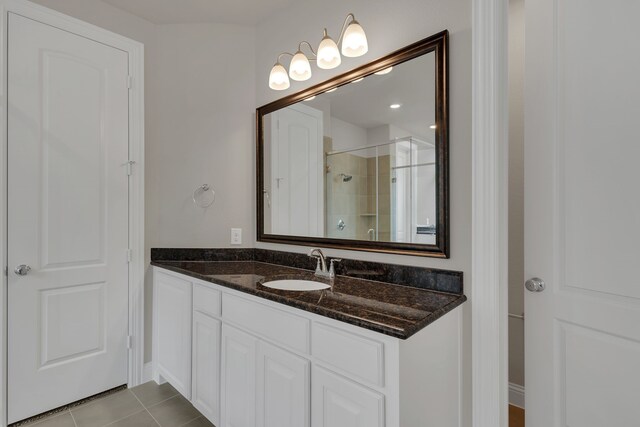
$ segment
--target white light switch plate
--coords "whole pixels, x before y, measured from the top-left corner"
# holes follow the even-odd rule
[[[238,228],[232,228],[231,231],[231,242],[229,242],[233,245],[241,245],[242,243],[242,229]]]

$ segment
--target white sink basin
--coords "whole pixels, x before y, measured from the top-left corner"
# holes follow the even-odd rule
[[[305,291],[322,290],[330,288],[330,285],[320,282],[304,280],[276,280],[274,281],[266,282],[261,285],[274,289],[292,291]]]

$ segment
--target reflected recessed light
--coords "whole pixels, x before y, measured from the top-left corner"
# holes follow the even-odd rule
[[[316,98],[315,94],[314,96],[309,97],[304,100],[306,101],[311,101]]]
[[[391,66],[375,73],[377,75],[384,75],[390,73],[392,71],[393,67]]]
[[[430,129],[436,129],[436,125],[434,125],[436,124],[432,125],[431,124]]]
[[[392,103],[389,107],[389,108],[394,109],[399,109],[401,106],[401,104],[397,103],[393,104]]]
[[[331,89],[325,92],[327,93],[331,93],[336,91],[337,90],[337,86],[336,88]]]
[[[362,81],[363,79],[364,81],[364,77],[361,77],[361,78],[354,80],[353,83],[357,83]]]

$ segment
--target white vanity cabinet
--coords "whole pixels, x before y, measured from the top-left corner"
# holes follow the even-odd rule
[[[156,380],[166,379],[217,427],[397,427],[460,426],[461,347],[460,342],[461,311],[456,310],[423,329],[407,340],[402,340],[180,274],[154,266],[154,373]]]
[[[310,361],[261,340],[258,344],[257,371],[257,392],[256,396],[257,420],[257,427],[310,427],[310,386],[311,382]]]
[[[222,325],[220,321],[198,311],[194,310],[193,317],[192,373],[192,402],[195,408],[214,424],[218,426],[220,413],[220,341]]]
[[[154,377],[156,381],[160,383],[160,377],[168,381],[179,392],[189,400],[191,396],[191,387],[192,371],[191,367],[192,323],[192,283],[187,277],[165,273],[161,270],[154,269],[154,294],[153,351]]]
[[[225,324],[222,333],[222,382],[221,386],[222,394],[222,426],[237,427],[255,427],[256,421],[256,355],[258,339],[236,328]]]

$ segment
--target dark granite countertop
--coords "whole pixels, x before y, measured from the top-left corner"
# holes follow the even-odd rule
[[[244,261],[159,261],[152,261],[152,265],[287,305],[401,339],[406,339],[467,300],[464,295],[423,289],[345,276],[337,276],[332,290],[296,292],[272,289],[261,285],[266,281],[286,279],[299,279],[329,282],[315,276],[312,271],[250,260]]]

